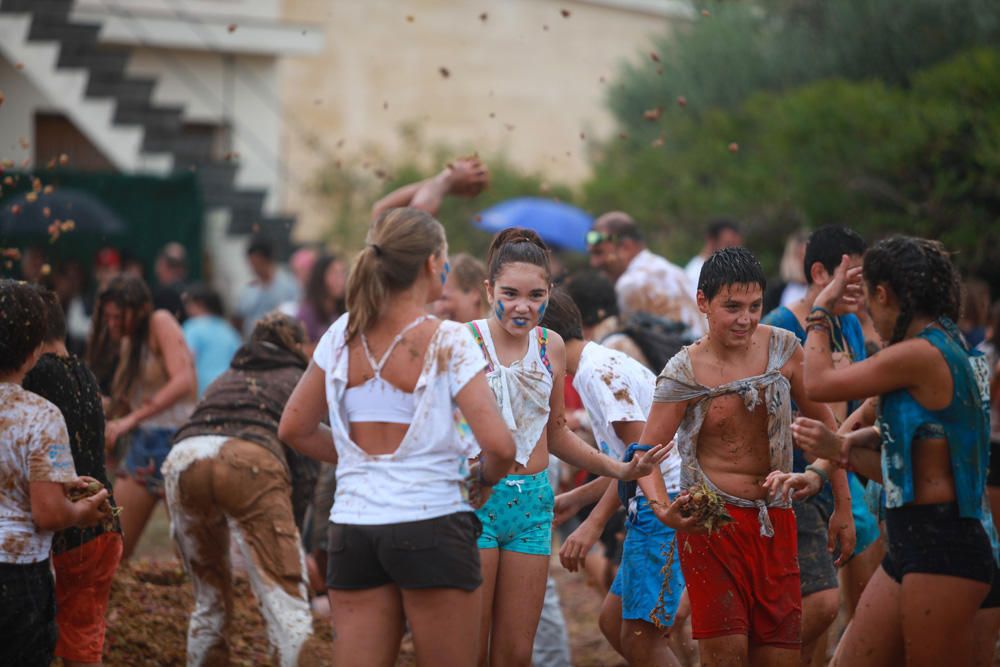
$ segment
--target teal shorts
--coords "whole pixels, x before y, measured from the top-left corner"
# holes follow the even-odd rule
[[[657,518],[644,497],[636,497],[628,514],[621,564],[609,592],[622,598],[622,618],[639,620],[654,623],[654,616],[662,627],[671,627],[685,584],[673,531]],[[664,572],[668,558],[667,549],[673,550],[671,567],[669,573]],[[664,576],[668,577],[669,585],[664,586]]]
[[[527,554],[548,556],[551,552],[551,538],[554,502],[554,495],[546,470],[532,475],[509,475],[501,479],[494,487],[487,503],[476,512],[482,526],[482,532],[478,540],[478,549],[499,549]]]

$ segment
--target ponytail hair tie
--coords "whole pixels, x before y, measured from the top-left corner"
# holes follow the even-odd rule
[[[383,253],[382,249],[379,245],[375,243],[370,243],[372,244],[369,244],[372,249],[377,257],[381,257]]]

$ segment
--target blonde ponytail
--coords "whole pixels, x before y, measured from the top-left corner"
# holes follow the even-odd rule
[[[367,236],[365,248],[356,256],[348,278],[346,290],[346,304],[350,317],[346,334],[347,341],[351,341],[357,334],[368,330],[378,318],[382,306],[390,294],[410,287],[415,282],[426,259],[442,251],[445,243],[445,233],[441,224],[426,212],[412,208],[397,208],[385,212],[373,224]]]

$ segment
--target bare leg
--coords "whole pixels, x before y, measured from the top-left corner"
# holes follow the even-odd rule
[[[603,595],[607,594],[610,584],[607,577],[609,563],[608,559],[604,556],[603,549],[592,549],[590,553],[586,556],[584,563],[584,568],[586,572],[588,581],[599,593]]]
[[[750,646],[750,664],[754,667],[793,667],[799,663],[802,655],[801,650],[773,647],[775,646]]]
[[[409,589],[402,591],[404,610],[412,631],[418,664],[446,667],[466,667],[474,662],[478,653],[479,641],[479,622],[481,611],[481,590],[468,591],[452,588]]]
[[[974,667],[993,667],[998,635],[1000,631],[1000,607],[992,609],[981,609],[976,613],[974,624],[975,644]]]
[[[671,650],[664,630],[658,630],[653,623],[635,619],[623,619],[622,624],[621,644],[630,667],[680,667],[679,663]]]
[[[840,589],[843,595],[843,599],[848,619],[852,618],[865,587],[880,564],[885,554],[884,542],[880,538],[862,552],[854,556],[839,572]]]
[[[549,562],[548,556],[517,553],[512,551],[500,550],[493,604],[493,612],[490,653],[490,667],[530,667],[532,658],[532,646],[542,607]]]
[[[808,667],[814,666],[813,658],[817,643],[832,623],[836,616],[839,604],[839,591],[835,589],[829,589],[810,594],[802,599],[802,629],[801,666]]]
[[[625,656],[623,651],[621,638],[622,634],[622,601],[620,596],[609,593],[603,601],[598,620],[599,627],[602,633],[614,650],[620,655]]]
[[[499,549],[479,549],[483,583],[480,588],[481,594],[481,606],[478,655],[477,664],[481,667],[486,667],[489,663],[489,655],[491,639],[490,632],[492,625],[495,587],[499,564]]]
[[[671,629],[669,638],[672,649],[679,662],[685,667],[697,667],[699,660],[697,642],[692,638],[691,615],[691,608],[686,587],[682,594],[678,608],[675,614],[674,623]]]
[[[748,637],[744,635],[730,635],[716,638],[698,640],[702,667],[750,667],[749,653]]]
[[[879,567],[862,594],[854,618],[847,628],[834,654],[830,667],[894,667],[903,663],[903,641],[900,617],[900,586]]]
[[[989,590],[989,585],[953,576],[918,574],[908,574],[904,576],[900,597],[900,608],[906,663],[907,667],[928,667],[946,665],[966,665],[972,662],[974,639],[974,616]]]
[[[157,503],[159,498],[149,493],[145,486],[130,478],[119,478],[115,481],[113,492],[117,504],[122,508],[119,516],[123,532],[123,549],[122,562],[129,560]]]
[[[398,656],[404,627],[403,607],[400,589],[392,583],[380,587],[350,591],[330,589],[328,595],[330,600],[333,640],[332,663],[338,667],[394,667]]]

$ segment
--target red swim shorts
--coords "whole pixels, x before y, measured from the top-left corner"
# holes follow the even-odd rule
[[[112,579],[121,559],[123,546],[122,537],[119,533],[109,532],[102,534],[78,547],[54,556],[55,584],[56,593],[58,636],[55,654],[65,660],[86,663],[101,663],[106,626],[106,615]]]
[[[747,635],[751,644],[798,650],[801,644],[801,600],[795,517],[792,509],[770,508],[769,513],[774,530],[774,537],[761,537],[757,509],[726,505],[735,522],[709,535],[678,533],[679,553],[692,609],[693,639],[708,639],[731,635]]]

